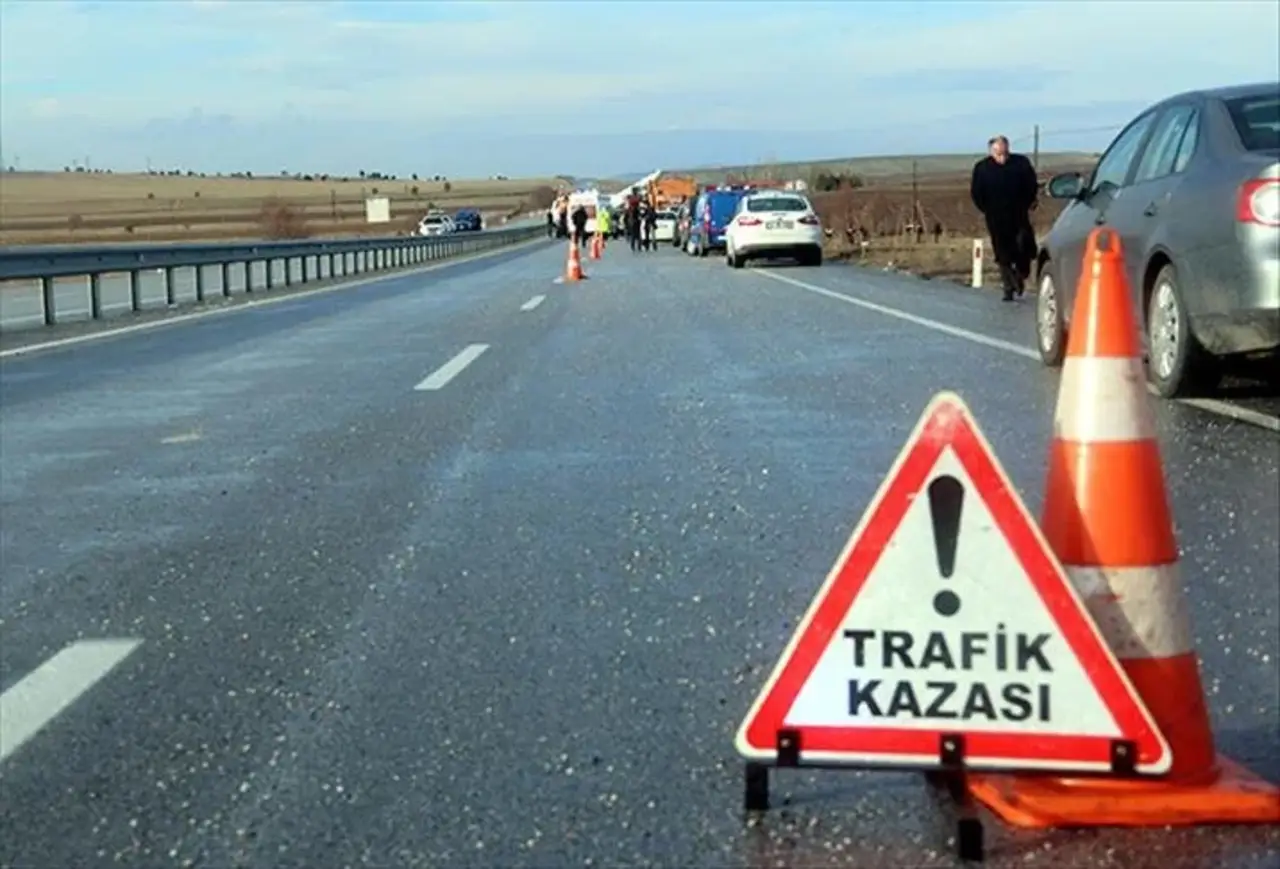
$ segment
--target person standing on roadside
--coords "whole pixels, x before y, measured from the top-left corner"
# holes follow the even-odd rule
[[[556,218],[554,206],[547,208],[546,219],[546,229],[548,238],[552,238],[555,236],[556,228]]]
[[[586,226],[589,218],[585,205],[579,203],[573,209],[571,215],[571,220],[573,228],[573,243],[580,247],[586,246],[587,240]]]
[[[657,213],[656,208],[651,205],[645,211],[644,224],[644,249],[647,251],[652,251],[657,249],[656,233]]]
[[[640,241],[640,203],[637,195],[633,195],[627,199],[625,218],[625,227],[629,245],[633,253],[639,251]]]
[[[988,140],[989,155],[974,165],[971,182],[971,198],[976,208],[983,214],[992,246],[993,257],[1000,270],[1004,293],[1003,300],[1010,301],[1023,294],[1034,254],[1035,238],[1029,212],[1035,207],[1038,190],[1038,181],[1034,167],[1024,155],[1010,152],[1008,139],[1001,134]]]

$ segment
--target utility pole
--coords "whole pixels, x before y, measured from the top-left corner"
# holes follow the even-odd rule
[[[1034,169],[1035,167],[1038,171],[1038,162],[1040,147],[1040,127],[1037,123],[1034,127],[1033,138],[1033,156],[1032,160]]]
[[[921,234],[920,217],[920,209],[918,191],[918,166],[917,161],[913,159],[912,164],[912,211],[911,224],[913,237],[918,240]]]

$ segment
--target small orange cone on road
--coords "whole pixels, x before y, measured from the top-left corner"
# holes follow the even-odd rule
[[[569,244],[569,251],[564,282],[575,282],[583,280],[587,277],[582,269],[581,259],[578,242],[575,238],[571,238]]]
[[[589,257],[593,260],[600,260],[602,253],[602,241],[601,237],[598,233],[593,236],[590,246]]]
[[[1022,827],[1153,826],[1231,823],[1280,823],[1280,789],[1216,753],[1178,569],[1178,554],[1142,357],[1142,350],[1118,235],[1101,228],[1088,239],[1062,374],[1050,453],[1042,524],[1044,534],[1172,750],[1172,769],[1160,778],[1078,778],[1013,775],[971,776],[969,790],[1006,822]]]

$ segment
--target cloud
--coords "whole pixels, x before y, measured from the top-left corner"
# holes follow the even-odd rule
[[[573,160],[644,164],[656,146],[680,148],[660,163],[716,162],[716,152],[777,152],[780,159],[855,151],[946,150],[985,140],[991,129],[1045,128],[1045,148],[1057,148],[1050,130],[1121,123],[1138,108],[1177,90],[1275,77],[1280,58],[1280,8],[1273,2],[974,2],[684,3],[678,27],[650,3],[512,2],[219,2],[212,0],[80,3],[8,0],[0,5],[0,123],[7,154],[44,155],[58,166],[88,152],[100,166],[115,153],[139,166],[147,154],[182,164],[204,153],[221,162],[210,169],[277,169],[285,142],[339,171],[357,168],[349,160],[411,172],[428,152],[448,174],[512,172],[511,163],[574,171]],[[572,143],[608,139],[610,154],[592,153]],[[205,120],[192,129],[193,106]]]

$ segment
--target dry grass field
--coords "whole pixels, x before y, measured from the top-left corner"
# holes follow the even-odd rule
[[[827,254],[834,258],[859,258],[878,265],[890,265],[929,277],[969,278],[973,238],[986,238],[985,223],[970,201],[968,175],[922,179],[918,180],[918,209],[913,209],[911,183],[870,183],[866,187],[813,194],[813,202],[830,234]],[[1064,207],[1064,202],[1042,197],[1031,218],[1039,236],[1046,232]],[[1088,171],[1090,164],[1077,165],[1065,169]],[[1042,181],[1049,173],[1041,172]]]
[[[451,180],[294,178],[282,177],[261,178],[67,172],[0,172],[0,244],[96,243],[348,236],[408,232],[432,206],[452,213],[463,208],[477,208],[491,225],[521,212],[545,206],[558,179]],[[389,197],[392,223],[367,224],[364,201],[371,196]]]

